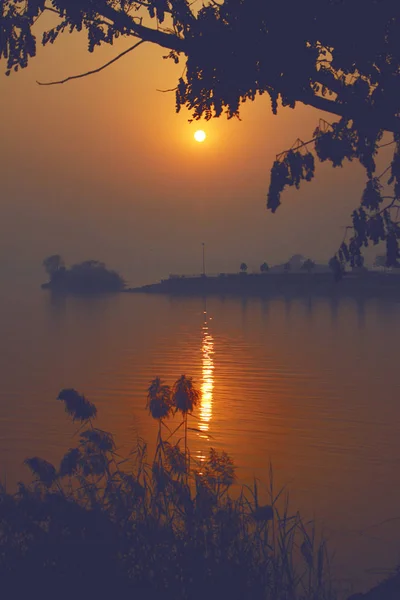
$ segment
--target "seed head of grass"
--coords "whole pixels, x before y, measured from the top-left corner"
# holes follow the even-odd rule
[[[200,396],[199,392],[195,386],[192,378],[183,375],[174,383],[173,390],[173,401],[176,411],[180,412],[184,415],[188,413],[191,413],[198,403]]]
[[[147,400],[147,404],[146,408],[148,408],[150,414],[154,419],[159,420],[167,418],[170,414],[172,406],[171,390],[169,386],[163,383],[159,377],[156,377],[151,383],[148,389]]]

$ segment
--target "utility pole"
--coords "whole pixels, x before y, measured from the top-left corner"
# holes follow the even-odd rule
[[[202,256],[203,272],[203,276],[207,275],[206,274],[205,267],[205,244],[206,243],[202,242]]]

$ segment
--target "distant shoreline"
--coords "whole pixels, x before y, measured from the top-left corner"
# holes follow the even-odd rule
[[[400,274],[394,273],[369,272],[361,273],[346,273],[341,280],[336,281],[331,273],[321,273],[294,272],[290,273],[236,274],[222,274],[218,276],[172,276],[157,283],[136,287],[123,289],[123,293],[141,293],[192,296],[216,295],[223,296],[297,296],[326,296],[381,297],[400,298]]]

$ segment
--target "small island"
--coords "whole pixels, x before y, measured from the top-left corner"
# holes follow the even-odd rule
[[[61,256],[57,254],[48,257],[43,261],[43,265],[49,277],[49,281],[41,285],[42,289],[46,289],[63,294],[72,293],[93,294],[111,292],[120,292],[125,288],[126,284],[124,280],[116,271],[108,269],[104,263],[94,260],[87,260],[67,268]]]

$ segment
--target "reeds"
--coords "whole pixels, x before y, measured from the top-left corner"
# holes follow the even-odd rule
[[[75,598],[85,595],[106,597],[111,593],[139,599],[210,600],[226,598],[233,600],[333,600],[336,596],[330,585],[326,546],[323,541],[317,542],[314,528],[305,525],[299,514],[290,514],[287,497],[274,491],[272,469],[270,473],[269,504],[260,505],[257,483],[231,490],[235,479],[235,466],[228,454],[211,449],[201,466],[188,459],[187,436],[187,417],[196,405],[199,395],[191,379],[182,376],[171,389],[156,378],[149,387],[147,408],[159,424],[156,455],[152,463],[148,462],[146,445],[141,439],[129,457],[120,458],[112,435],[95,427],[96,408],[74,390],[63,390],[59,395],[73,421],[80,420],[85,428],[80,432],[77,446],[68,450],[58,468],[37,457],[25,461],[33,475],[33,483],[27,487],[21,484],[14,495],[0,490],[0,575],[5,584],[13,587],[39,585],[43,593],[54,589],[71,590]],[[180,412],[185,430],[185,450],[162,436],[164,421],[174,412]]]

